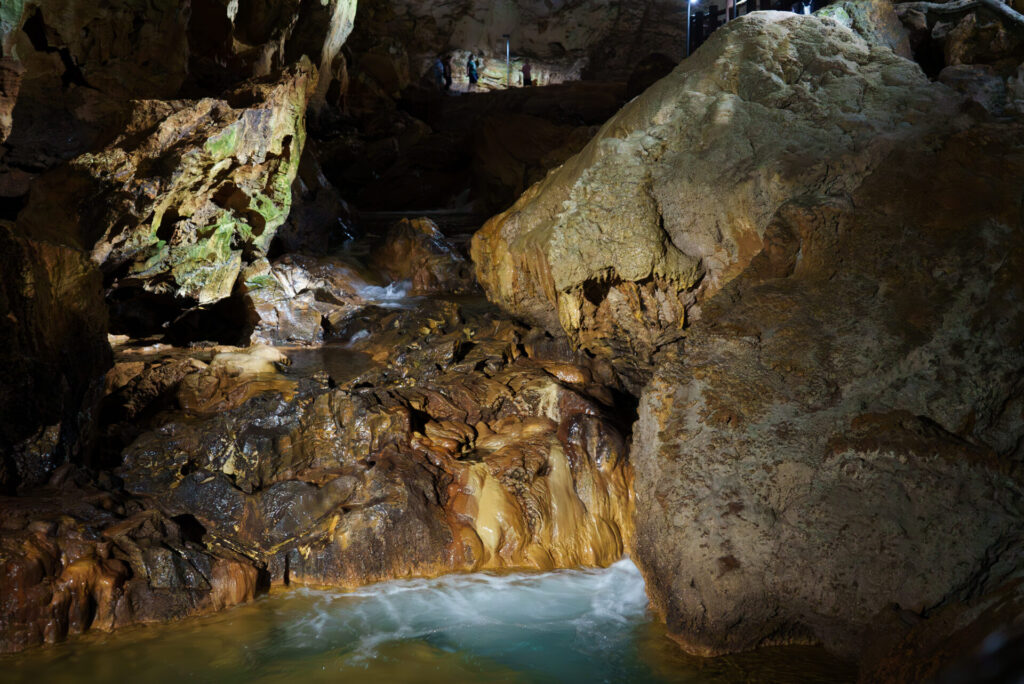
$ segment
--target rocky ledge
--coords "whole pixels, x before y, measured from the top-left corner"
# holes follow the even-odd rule
[[[269,347],[213,351],[206,361],[169,349],[155,354],[122,352],[111,376],[110,397],[125,425],[121,433],[142,432],[123,453],[123,466],[96,485],[67,465],[37,492],[3,502],[5,517],[0,533],[0,586],[4,601],[0,645],[5,652],[83,631],[207,612],[242,601],[276,583],[348,587],[385,579],[495,568],[550,568],[610,564],[625,552],[632,534],[632,472],[627,461],[627,445],[607,364],[593,364],[541,333],[447,301],[430,299],[409,310],[363,309],[332,346],[305,352],[317,358],[338,354],[342,363],[288,368],[286,354]]]

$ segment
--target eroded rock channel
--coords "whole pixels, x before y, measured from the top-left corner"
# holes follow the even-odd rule
[[[464,573],[608,567],[630,554],[670,647],[705,658],[780,646],[817,646],[859,668],[862,681],[916,681],[988,667],[1011,673],[1022,632],[1024,392],[1024,17],[1011,4],[843,0],[809,16],[776,10],[747,14],[718,29],[684,61],[661,54],[686,31],[665,2],[523,3],[506,13],[481,2],[348,1],[111,3],[28,1],[3,5],[0,74],[0,492],[0,653],[82,634],[215,612],[285,587],[350,590],[376,582]],[[534,62],[538,87],[513,87],[496,39],[518,21],[524,28],[515,70]],[[434,51],[457,61],[448,84]]]

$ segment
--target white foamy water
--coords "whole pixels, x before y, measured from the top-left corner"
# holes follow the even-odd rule
[[[631,561],[623,560],[606,569],[503,575],[474,574],[381,583],[348,593],[302,589],[281,592],[210,617],[78,638],[63,644],[0,658],[3,682],[41,683],[122,682],[127,677],[150,684],[193,682],[260,684],[292,682],[408,682],[456,684],[466,682],[688,682],[706,684],[744,682],[835,682],[852,680],[819,654],[791,650],[764,658],[709,661],[685,658],[648,615],[642,577]]]
[[[536,655],[557,642],[557,658],[565,659],[572,653],[587,659],[621,641],[629,641],[630,634],[620,628],[646,618],[646,598],[642,576],[630,560],[623,560],[606,569],[562,571],[544,574],[489,575],[485,574],[455,575],[432,580],[406,580],[385,583],[342,594],[303,592],[316,597],[315,616],[299,628],[307,639],[347,641],[357,659],[375,658],[382,643],[424,638],[446,649],[456,649],[518,665],[515,644],[530,644],[529,652]]]
[[[409,298],[409,293],[411,286],[411,281],[396,281],[384,286],[379,286],[366,284],[356,288],[357,294],[366,301],[385,308],[400,308],[404,306]]]

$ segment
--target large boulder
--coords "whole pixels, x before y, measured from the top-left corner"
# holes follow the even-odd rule
[[[395,281],[409,281],[411,295],[450,294],[468,294],[476,290],[470,267],[466,260],[442,233],[434,222],[426,218],[402,219],[390,227],[382,243],[374,248],[370,255],[370,262],[389,279]]]
[[[1024,282],[1022,278],[1024,155],[1020,123],[991,121],[945,85],[929,81],[917,65],[828,18],[758,12],[723,27],[693,56],[609,121],[591,144],[474,236],[473,257],[486,294],[507,311],[563,334],[575,345],[610,360],[642,399],[630,457],[636,470],[637,532],[634,557],[644,573],[653,604],[683,648],[706,656],[767,644],[819,642],[844,655],[856,655],[892,611],[923,621],[937,609],[998,590],[1020,559],[1024,514],[1019,504],[1024,397]]]
[[[265,255],[273,237],[287,217],[305,135],[304,112],[316,78],[314,69],[305,61],[270,80],[251,82],[220,99],[139,102],[125,132],[101,151],[83,155],[34,184],[29,206],[19,215],[18,227],[31,236],[66,242],[90,251],[94,261],[101,266],[113,288],[126,287],[171,294],[201,305],[229,297],[243,264]]]
[[[871,45],[833,20],[770,12],[746,17],[715,33],[702,49],[605,124],[594,140],[579,154],[525,193],[512,208],[489,221],[473,240],[472,254],[480,281],[489,298],[513,314],[567,335],[575,344],[617,361],[638,389],[661,351],[681,339],[695,303],[715,292],[744,269],[761,247],[764,231],[777,209],[790,198],[822,192],[839,195],[856,185],[877,161],[925,125],[955,126],[957,109],[951,93],[930,83],[915,65],[883,47]]]
[[[365,303],[360,293],[368,285],[351,267],[339,259],[327,257],[320,258],[296,255],[283,257],[272,263],[262,258],[243,271],[240,295],[249,311],[253,327],[249,341],[276,344],[300,343],[309,344],[323,342],[325,333],[337,328],[346,317]]]
[[[1010,475],[1021,456],[1024,361],[1024,284],[1018,276],[1024,239],[1020,202],[1024,164],[1020,126],[983,127],[890,155],[846,198],[815,197],[793,200],[776,213],[762,249],[745,272],[706,303],[702,320],[689,329],[684,356],[659,370],[643,395],[631,458],[637,470],[638,528],[636,559],[647,575],[652,599],[678,641],[691,652],[713,654],[793,641],[818,641],[846,655],[858,655],[879,614],[894,604],[917,619],[995,587],[1018,564],[1024,532],[1019,479]]]

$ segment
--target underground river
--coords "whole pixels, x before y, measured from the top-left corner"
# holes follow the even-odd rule
[[[0,658],[8,683],[110,682],[129,674],[144,682],[397,682],[852,682],[855,672],[818,649],[799,647],[765,649],[751,654],[706,660],[684,656],[649,614],[642,576],[628,558],[605,569],[567,570],[536,574],[462,574],[430,580],[399,580],[368,586],[349,593],[303,589],[275,591],[248,604],[217,615],[75,638],[65,643]]]

